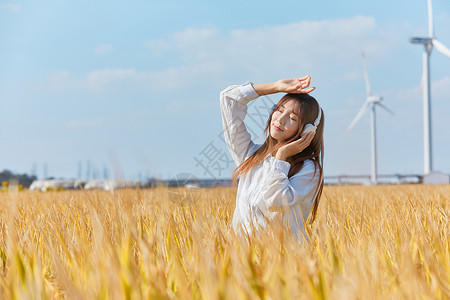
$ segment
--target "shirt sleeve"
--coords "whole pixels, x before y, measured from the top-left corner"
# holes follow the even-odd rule
[[[288,162],[275,159],[269,173],[265,176],[264,181],[261,186],[261,195],[255,204],[255,209],[263,211],[285,211],[295,205],[301,204],[303,206],[312,206],[317,186],[320,180],[320,175],[318,170],[314,173],[315,167],[312,161],[305,162],[303,168],[296,174],[290,178],[288,178],[288,174],[291,165]]]
[[[247,113],[247,105],[250,101],[259,97],[250,82],[248,82],[241,85],[234,85],[227,88],[220,93],[220,102],[224,135],[225,141],[233,159],[238,167],[243,162],[249,149],[254,146],[250,133],[248,132],[244,123],[244,119]]]

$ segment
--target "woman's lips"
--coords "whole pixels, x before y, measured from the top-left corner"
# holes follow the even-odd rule
[[[278,131],[282,131],[282,129],[273,124],[274,129]]]

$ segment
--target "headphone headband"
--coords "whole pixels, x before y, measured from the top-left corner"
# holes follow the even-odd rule
[[[319,111],[318,116],[314,122],[314,126],[317,127],[319,124],[321,120],[322,110],[319,104]]]

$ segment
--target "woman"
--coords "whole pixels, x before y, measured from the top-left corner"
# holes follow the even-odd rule
[[[242,230],[249,234],[253,229],[264,228],[269,223],[278,224],[292,233],[297,240],[306,236],[305,223],[311,213],[311,223],[314,221],[323,187],[323,128],[324,121],[323,112],[315,99],[308,94],[316,88],[309,88],[311,76],[301,78],[285,79],[271,83],[261,84],[248,83],[230,86],[221,92],[220,101],[225,140],[237,167],[233,174],[233,182],[236,183],[239,175],[239,181],[235,208],[232,225],[236,231]],[[263,145],[253,143],[243,121],[247,112],[247,104],[260,96],[280,92],[286,93],[275,106],[267,122],[264,132],[267,136]]]

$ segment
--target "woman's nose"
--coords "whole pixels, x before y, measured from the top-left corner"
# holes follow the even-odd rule
[[[284,116],[280,116],[278,119],[279,123],[283,125],[284,125],[285,121],[285,117]]]

